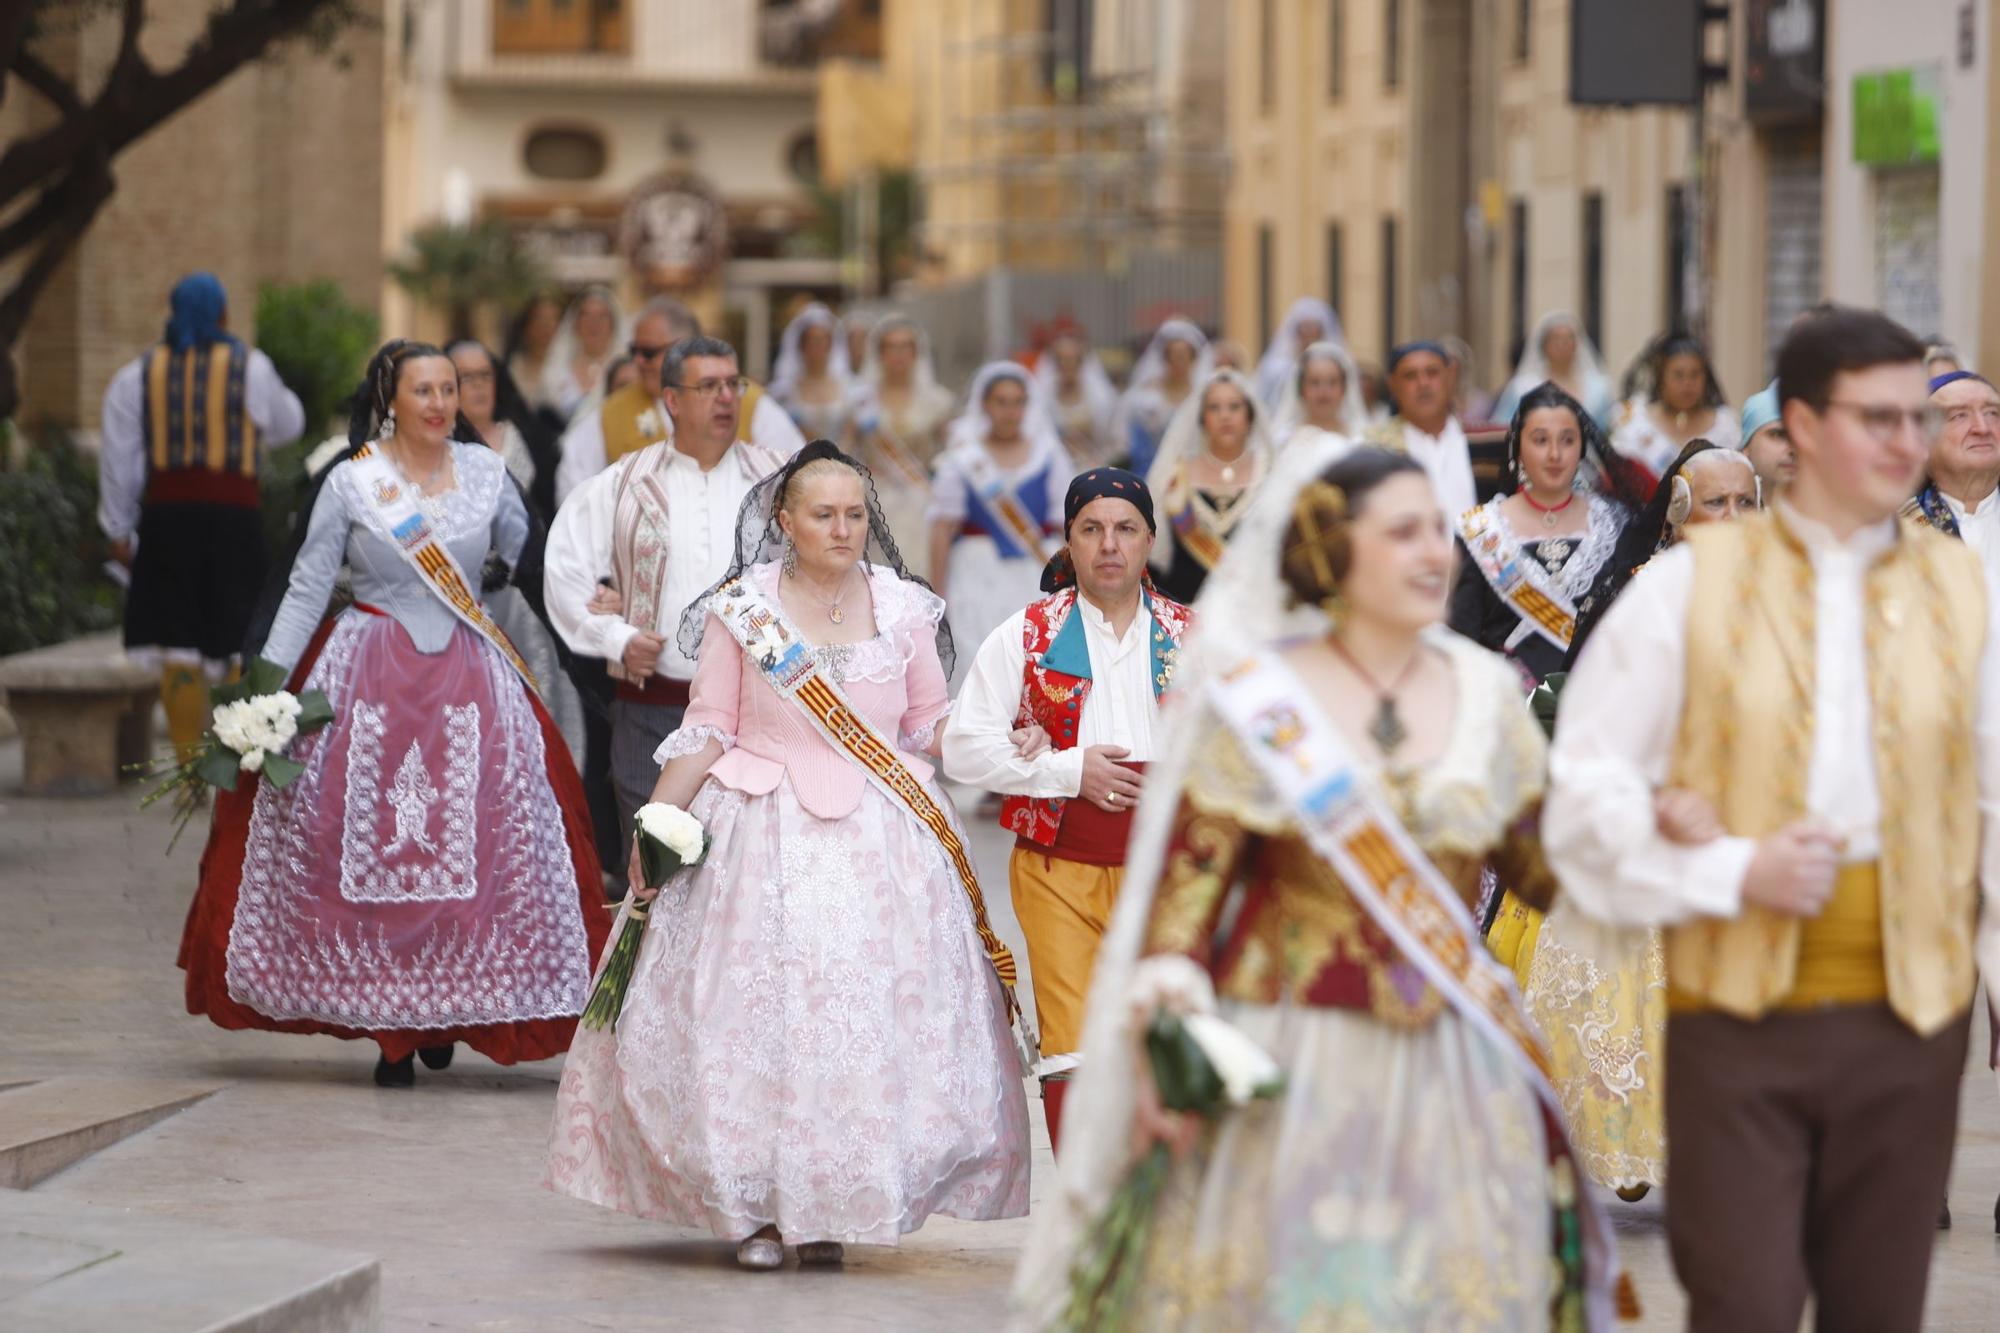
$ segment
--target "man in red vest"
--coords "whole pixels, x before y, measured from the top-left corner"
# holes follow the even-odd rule
[[[1190,618],[1186,607],[1152,590],[1145,568],[1155,529],[1153,502],[1140,476],[1104,466],[1076,476],[1064,501],[1066,543],[1042,577],[1045,596],[994,630],[980,647],[947,725],[942,750],[945,771],[953,780],[1006,796],[1000,822],[1018,837],[1009,867],[1014,907],[1025,934],[1041,1039],[1040,1076],[1052,1146],[1058,1139],[1063,1092],[1081,1042],[1084,1006],[1098,944],[1109,923],[1120,889],[1131,817],[1155,743],[1159,705]]]

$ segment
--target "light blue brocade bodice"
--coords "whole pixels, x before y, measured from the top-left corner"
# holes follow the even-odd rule
[[[422,653],[442,652],[458,620],[377,524],[360,492],[351,463],[337,464],[321,488],[284,597],[261,655],[289,669],[303,652],[324,613],[343,561],[350,567],[354,598],[396,619]],[[450,491],[420,503],[475,592],[489,552],[511,567],[518,562],[529,533],[528,514],[498,454],[480,444],[453,443],[456,484]]]

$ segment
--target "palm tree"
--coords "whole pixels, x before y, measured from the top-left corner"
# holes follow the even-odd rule
[[[472,336],[474,311],[482,303],[495,303],[509,310],[546,285],[547,276],[537,261],[520,248],[509,225],[495,217],[473,225],[436,224],[412,232],[406,257],[388,263],[390,276],[414,298],[445,310],[453,338]]]

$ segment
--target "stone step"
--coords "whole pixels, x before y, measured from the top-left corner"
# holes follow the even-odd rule
[[[58,1196],[0,1189],[0,1328],[47,1333],[96,1333],[109,1329],[144,1329],[154,1333],[363,1333],[380,1328],[379,1263],[372,1257],[211,1228],[145,1212],[82,1205]]]
[[[66,1076],[18,1084],[0,1089],[0,1188],[25,1189],[89,1155],[115,1143],[204,1098],[227,1084],[214,1081]]]

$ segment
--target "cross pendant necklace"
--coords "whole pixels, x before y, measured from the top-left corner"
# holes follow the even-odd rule
[[[1407,739],[1408,732],[1397,711],[1395,693],[1405,684],[1424,654],[1420,645],[1394,679],[1386,688],[1365,668],[1360,664],[1337,638],[1328,639],[1329,646],[1346,664],[1377,695],[1377,709],[1368,729],[1368,734],[1385,758],[1391,758]]]

